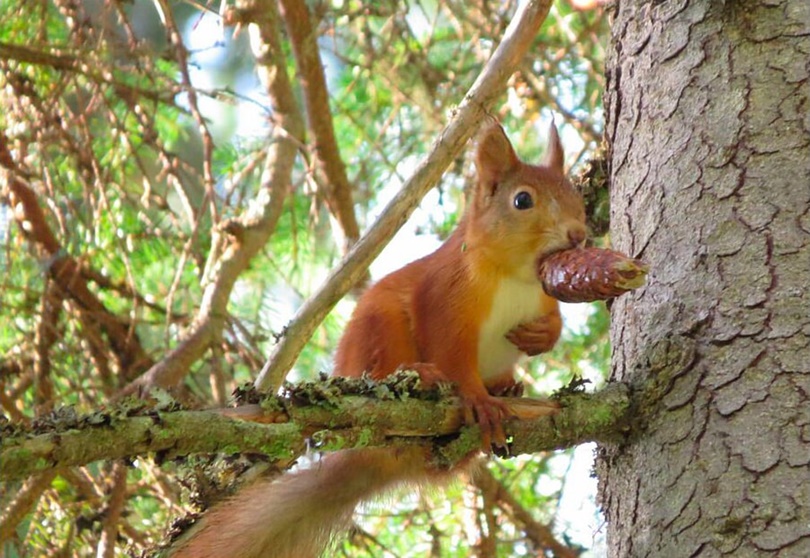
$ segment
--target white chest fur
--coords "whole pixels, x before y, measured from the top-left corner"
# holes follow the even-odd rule
[[[498,376],[513,365],[522,353],[504,337],[516,325],[541,317],[540,300],[542,290],[542,285],[506,279],[501,281],[496,289],[489,317],[481,324],[478,347],[479,372],[483,380]]]

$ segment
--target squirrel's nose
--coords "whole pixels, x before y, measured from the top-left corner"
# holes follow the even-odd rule
[[[586,232],[583,228],[579,227],[575,227],[569,229],[567,233],[568,237],[571,247],[577,247],[581,245],[585,240],[586,236]]]

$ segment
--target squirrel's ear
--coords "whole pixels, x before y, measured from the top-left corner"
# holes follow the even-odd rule
[[[562,173],[564,173],[564,160],[565,158],[563,149],[555,123],[552,120],[549,133],[547,150],[545,158],[545,165],[551,168],[559,170]]]
[[[492,123],[485,128],[479,136],[477,143],[476,160],[476,166],[479,178],[488,182],[498,182],[501,177],[513,169],[520,162],[501,125],[497,123]]]

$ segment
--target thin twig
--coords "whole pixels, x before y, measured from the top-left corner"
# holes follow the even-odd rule
[[[114,463],[109,499],[107,504],[102,527],[102,531],[96,556],[103,558],[113,558],[115,555],[115,543],[118,537],[119,529],[119,523],[126,500],[127,478],[127,468],[123,461],[120,460]]]
[[[214,224],[219,223],[219,213],[216,202],[218,197],[214,191],[213,158],[214,145],[213,140],[204,117],[199,109],[196,89],[192,86],[188,63],[188,52],[183,41],[182,35],[173,14],[173,8],[167,0],[157,0],[160,6],[169,40],[174,48],[175,59],[180,72],[181,84],[187,95],[189,107],[198,127],[203,147],[203,178],[207,201],[210,207],[211,217]]]
[[[257,72],[272,101],[275,124],[266,159],[261,189],[253,207],[240,218],[224,223],[214,231],[212,245],[203,279],[205,288],[199,310],[191,330],[179,345],[135,382],[126,387],[122,394],[131,394],[143,387],[168,387],[176,385],[219,337],[226,322],[228,301],[237,279],[263,247],[274,231],[290,188],[293,165],[304,128],[303,120],[295,98],[286,68],[286,60],[283,53],[278,8],[274,0],[241,0],[226,17],[227,21],[239,25],[248,24],[253,38],[252,45],[257,62]]]

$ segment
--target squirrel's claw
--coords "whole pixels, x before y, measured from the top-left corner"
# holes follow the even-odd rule
[[[464,398],[465,421],[468,425],[477,424],[481,430],[482,448],[485,452],[490,452],[493,444],[498,447],[504,448],[507,446],[506,437],[503,427],[503,421],[514,414],[507,403],[496,397],[486,394],[486,395],[474,398]]]

